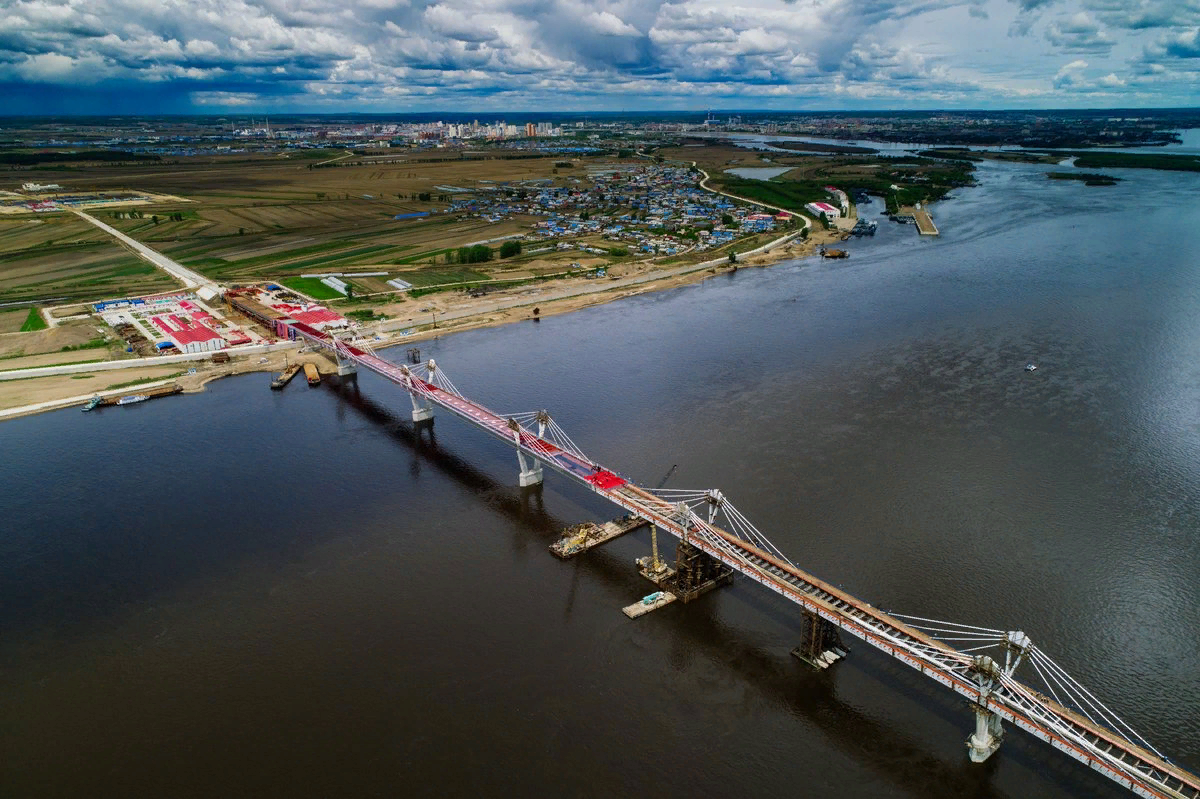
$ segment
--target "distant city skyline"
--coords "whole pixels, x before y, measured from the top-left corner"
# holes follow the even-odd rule
[[[640,111],[970,109],[1191,107],[1200,102],[1200,0],[860,0],[761,0],[653,2],[574,0],[351,0],[202,0],[150,4],[126,0],[11,0],[0,19],[0,91],[7,114],[201,113],[230,114],[463,111],[504,116],[532,110],[566,113]]]

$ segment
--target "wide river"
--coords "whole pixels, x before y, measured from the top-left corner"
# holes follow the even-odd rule
[[[413,436],[405,394],[375,376],[361,374],[357,394],[298,382],[274,394],[264,374],[216,382],[206,392],[88,414],[71,409],[0,424],[0,795],[17,797],[152,796],[554,796],[1121,797],[1128,793],[1017,729],[986,765],[969,764],[964,743],[974,718],[957,696],[864,645],[820,675],[788,655],[799,639],[796,609],[748,581],[630,622],[619,610],[652,590],[632,566],[650,547],[646,532],[564,563],[546,551],[564,525],[618,514],[595,496],[549,472],[543,491],[521,495],[513,451],[443,413],[430,436]],[[465,393],[502,412],[548,409],[590,456],[651,487],[678,463],[668,488],[719,488],[799,565],[888,610],[1000,629],[1020,629],[1161,750],[1185,766],[1200,767],[1200,222],[1200,175],[1129,171],[1114,189],[1045,179],[1046,167],[983,163],[975,187],[934,208],[940,239],[882,220],[876,239],[849,242],[846,262],[811,259],[737,273],[533,323],[462,333],[422,344]]]

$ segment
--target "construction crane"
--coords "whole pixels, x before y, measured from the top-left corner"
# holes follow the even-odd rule
[[[650,578],[656,578],[664,575],[668,567],[660,558],[657,543],[657,526],[651,522],[652,555],[650,559],[641,558],[638,562]],[[678,464],[674,464],[655,487],[656,491],[662,489],[678,468]]]

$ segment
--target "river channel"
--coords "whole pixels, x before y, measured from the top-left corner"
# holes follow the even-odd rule
[[[143,796],[538,796],[1125,797],[1119,787],[1016,729],[984,766],[966,760],[972,712],[949,691],[863,645],[819,675],[788,654],[799,641],[796,610],[747,581],[630,622],[619,610],[652,590],[632,566],[650,547],[644,532],[565,563],[546,551],[564,525],[618,514],[598,498],[550,473],[541,492],[521,494],[512,450],[444,414],[419,438],[409,425],[406,395],[366,373],[350,388],[293,386],[273,394],[265,374],[222,380],[201,393],[86,414],[73,409],[0,423],[0,520],[0,795],[18,797]],[[1186,767],[1200,761],[1200,279],[1200,175],[1111,169],[1126,180],[1111,189],[1045,179],[1046,166],[981,163],[976,187],[934,206],[939,239],[881,219],[877,237],[848,242],[849,260],[789,262],[541,320],[422,342],[464,393],[503,413],[547,408],[589,456],[651,487],[678,463],[668,488],[719,488],[798,565],[884,609],[1000,629],[1021,629],[1151,742]]]

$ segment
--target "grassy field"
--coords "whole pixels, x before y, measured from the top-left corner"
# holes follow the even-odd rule
[[[676,161],[693,161],[710,175],[712,185],[735,194],[791,210],[800,211],[807,202],[830,199],[823,186],[833,185],[844,190],[861,189],[886,198],[890,207],[938,200],[956,187],[972,184],[973,163],[966,160],[948,160],[906,155],[900,159],[877,154],[849,156],[803,156],[777,152],[759,153],[727,145],[712,146],[663,148],[659,154]],[[726,172],[730,168],[787,166],[793,169],[769,180],[745,179]],[[892,185],[900,186],[900,191],[891,190]]]
[[[339,299],[346,296],[321,282],[319,278],[290,277],[281,279],[280,283],[317,300]]]
[[[437,185],[484,189],[500,182],[552,177],[561,156],[520,160],[414,161],[403,150],[378,159],[358,155],[327,168],[310,168],[316,163],[345,153],[332,151],[284,158],[257,156],[204,156],[167,164],[148,163],[39,169],[38,181],[60,182],[74,191],[138,190],[185,197],[189,202],[164,202],[141,207],[142,218],[129,218],[119,209],[97,209],[97,218],[207,275],[231,283],[283,278],[311,271],[397,271],[391,268],[430,265],[457,247],[528,230],[532,219],[491,223],[483,219],[442,214],[452,195]],[[167,289],[175,283],[108,240],[102,232],[65,213],[0,219],[0,300],[65,297],[71,300],[95,299]],[[420,211],[432,212],[428,217],[396,221],[395,216]],[[564,185],[575,170],[562,168],[558,183]]]
[[[0,333],[6,333],[19,332],[25,323],[28,315],[28,309],[24,307],[11,307],[9,308],[0,308]]]
[[[37,307],[30,308],[25,320],[20,328],[20,332],[30,332],[45,329],[49,326],[39,311]]]
[[[0,302],[35,300],[58,304],[71,300],[86,300],[166,290],[178,285],[173,279],[125,250],[96,228],[73,216],[62,214],[51,214],[34,218],[0,217]]]
[[[417,287],[454,283],[488,279],[492,275],[466,267],[445,267],[438,269],[430,269],[400,273],[400,278]]]
[[[503,183],[546,178],[561,188],[585,177],[587,163],[609,162],[608,156],[578,159],[554,156],[512,160],[431,160],[403,150],[354,155],[327,166],[318,163],[345,154],[344,150],[288,156],[208,155],[165,163],[152,162],[38,169],[38,181],[62,183],[69,191],[140,191],[185,198],[140,207],[140,219],[118,209],[96,209],[96,217],[197,271],[228,285],[277,280],[317,299],[337,301],[343,296],[316,281],[296,281],[302,273],[384,272],[380,277],[345,278],[358,293],[396,296],[385,280],[398,276],[418,288],[483,279],[526,280],[558,271],[582,257],[579,252],[526,255],[460,268],[445,259],[458,248],[526,232],[542,217],[517,217],[494,223],[466,213],[446,213],[459,187],[481,195]],[[97,229],[66,213],[0,219],[0,301],[35,300],[56,304],[149,293],[174,288],[176,282],[123,249]],[[735,148],[703,148],[710,161],[710,150],[752,162],[758,156]],[[804,166],[813,159],[780,154],[778,161]],[[397,220],[395,216],[428,211],[429,216]]]

